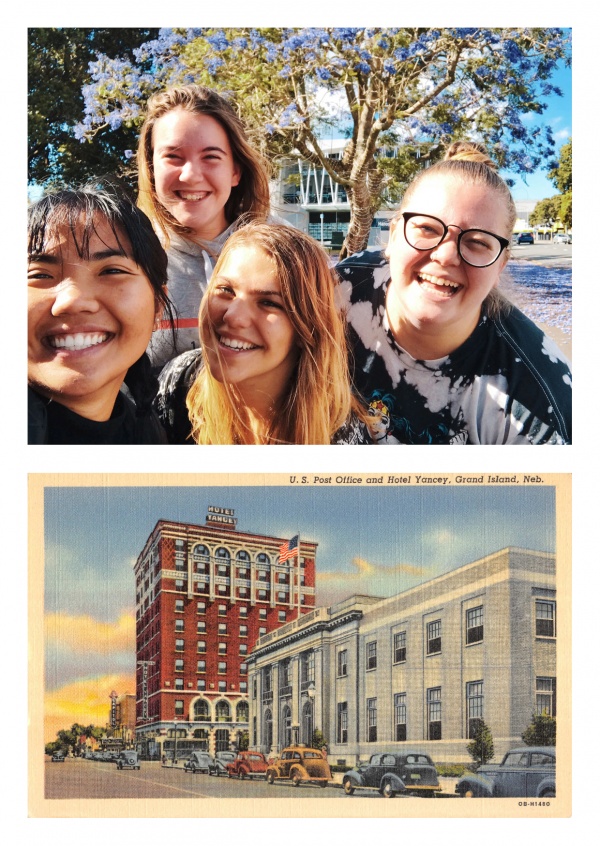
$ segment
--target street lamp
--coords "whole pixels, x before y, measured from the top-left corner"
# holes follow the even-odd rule
[[[176,762],[177,752],[177,718],[174,718],[173,722],[174,724],[174,744],[173,759],[172,766],[175,766]]]

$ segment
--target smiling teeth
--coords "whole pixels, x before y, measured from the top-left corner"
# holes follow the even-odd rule
[[[179,192],[179,196],[184,200],[188,201],[195,201],[203,199],[207,196],[209,192],[189,193]]]
[[[71,351],[77,351],[91,347],[102,343],[108,339],[108,333],[92,333],[88,334],[78,333],[73,335],[53,336],[49,337],[48,341],[51,347],[59,349],[65,349]]]
[[[234,339],[229,339],[221,337],[220,339],[220,343],[230,348],[235,349],[244,350],[248,350],[257,348],[256,345],[238,340]]]
[[[422,280],[438,286],[450,287],[456,289],[462,286],[458,283],[457,283],[437,277],[422,273],[420,273],[419,276]]]

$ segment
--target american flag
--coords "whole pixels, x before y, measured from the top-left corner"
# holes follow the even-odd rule
[[[282,563],[295,556],[298,554],[299,535],[296,535],[280,547],[279,563]]]

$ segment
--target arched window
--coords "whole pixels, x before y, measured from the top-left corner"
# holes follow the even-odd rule
[[[236,559],[239,561],[249,562],[251,560],[248,552],[244,550],[239,550],[236,554]]]
[[[193,709],[194,720],[202,722],[210,722],[210,708],[209,704],[206,700],[202,699],[198,699],[194,704]]]
[[[268,709],[264,712],[263,721],[263,745],[267,752],[271,750],[273,737],[272,726],[272,713],[270,709]]]
[[[225,547],[221,547],[216,550],[215,554],[215,558],[221,559],[225,559],[229,561],[231,557],[230,553]]]
[[[259,553],[256,558],[257,563],[269,565],[270,563],[270,557],[265,553]]]
[[[220,700],[216,706],[215,713],[217,722],[231,722],[231,709],[229,703],[225,700]]]
[[[308,700],[304,705],[302,711],[302,738],[301,742],[305,745],[310,746],[312,745],[312,740],[314,727],[313,716],[313,705],[311,700]]]
[[[292,732],[291,728],[292,724],[292,716],[290,706],[285,706],[282,711],[281,724],[281,736],[280,741],[282,747],[287,747],[291,745],[292,741]]]
[[[242,701],[237,704],[236,709],[236,722],[243,722],[247,723],[249,720],[249,706],[247,701]]]

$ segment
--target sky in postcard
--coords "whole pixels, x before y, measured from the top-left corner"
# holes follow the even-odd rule
[[[45,633],[46,739],[52,739],[56,730],[76,722],[106,723],[110,691],[134,692],[135,646],[135,586],[132,566],[158,519],[204,524],[208,505],[235,509],[238,530],[288,539],[299,531],[301,538],[317,542],[317,604],[324,606],[357,592],[387,597],[509,545],[550,552],[555,551],[555,506],[554,487],[468,487],[432,485],[413,487],[321,487],[49,487],[45,489],[44,537],[45,545]]]

